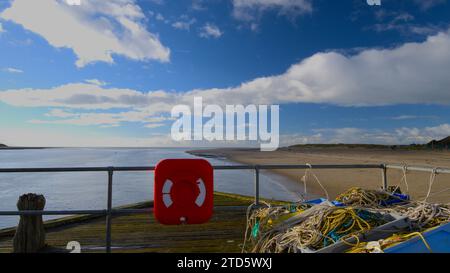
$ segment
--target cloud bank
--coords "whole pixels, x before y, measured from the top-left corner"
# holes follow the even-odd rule
[[[0,18],[21,25],[26,29],[43,37],[52,46],[58,48],[71,48],[78,59],[76,63],[77,67],[83,67],[89,63],[98,62],[114,63],[113,54],[121,55],[131,59],[140,61],[153,60],[164,62],[169,61],[171,51],[161,43],[157,35],[147,31],[145,24],[145,15],[139,6],[132,0],[83,0],[80,6],[70,6],[63,0],[42,0],[38,1],[20,0],[13,0],[10,7],[0,13]]]
[[[60,107],[90,109],[133,108],[141,108],[150,107],[163,110],[168,106],[187,102],[195,96],[202,96],[205,102],[212,102],[220,104],[274,104],[297,103],[323,103],[344,106],[375,106],[399,104],[450,104],[450,34],[450,30],[429,37],[422,43],[408,43],[392,49],[366,49],[354,55],[347,56],[337,52],[328,52],[318,53],[292,66],[283,74],[254,79],[235,87],[192,90],[184,93],[167,92],[163,90],[147,92],[128,89],[109,88],[91,83],[74,83],[48,89],[30,89],[8,90],[0,91],[0,101],[16,106],[35,107]]]
[[[398,145],[421,144],[430,142],[431,140],[444,138],[450,135],[450,124],[442,124],[440,125],[420,128],[414,127],[402,127],[391,130],[369,129],[354,128],[350,127],[346,128],[327,128],[315,129],[312,134],[308,135],[302,134],[292,134],[280,136],[280,141],[282,146],[287,146],[301,144],[338,144],[342,143],[349,144],[379,144]]]
[[[336,52],[324,52],[318,53],[292,66],[282,74],[254,79],[235,87],[191,90],[187,92],[170,92],[162,90],[144,92],[136,90],[115,88],[102,85],[95,81],[68,84],[47,89],[20,89],[0,91],[0,102],[19,107],[47,107],[60,112],[51,112],[40,120],[33,120],[34,123],[64,123],[82,125],[119,126],[125,122],[140,122],[148,128],[157,127],[165,120],[157,120],[162,116],[167,115],[176,104],[192,104],[194,96],[202,96],[204,102],[222,105],[231,104],[276,104],[299,103],[320,103],[344,106],[374,106],[404,104],[433,104],[450,105],[450,38],[450,30],[429,37],[421,43],[407,43],[394,48],[380,49],[367,49],[353,55],[346,55]],[[432,137],[448,134],[449,125],[444,124],[436,128],[401,128],[387,135],[369,132],[384,141],[412,141],[428,140]],[[334,131],[337,137],[320,140],[339,140],[339,134],[345,131]],[[360,139],[367,134],[348,130],[353,135],[358,135]],[[111,109],[117,109],[115,114],[111,114]],[[327,132],[317,132],[316,137]]]
[[[236,147],[251,146],[258,147],[260,143],[247,141],[186,141],[176,142],[172,140],[170,135],[166,134],[159,134],[149,135],[145,137],[127,137],[113,136],[109,134],[100,134],[92,132],[85,132],[75,133],[62,130],[51,130],[44,127],[40,128],[12,128],[0,131],[0,138],[3,143],[13,146],[61,147],[192,147]],[[301,144],[323,143],[388,144],[401,144],[424,143],[450,135],[450,124],[442,124],[437,126],[420,128],[410,127],[404,127],[386,131],[373,129],[348,128],[318,129],[314,133],[309,135],[301,134],[288,134],[280,135],[280,145],[285,146]],[[154,126],[158,126],[157,122]]]

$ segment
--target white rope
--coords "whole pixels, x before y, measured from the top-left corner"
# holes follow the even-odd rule
[[[329,195],[326,189],[322,184],[318,178],[312,170],[313,169],[311,164],[307,163],[305,164],[310,168],[305,170],[305,174],[304,175],[301,179],[302,182],[303,180],[304,186],[304,192],[306,196],[307,194],[307,189],[306,182],[308,178],[308,175],[311,174],[315,179],[315,180],[320,186],[324,192],[326,196],[327,200],[330,200]]]
[[[406,188],[406,194],[410,193],[409,192],[409,185],[407,181],[407,177],[408,167],[406,164],[404,164],[402,169],[403,173],[403,175],[401,179],[396,187],[393,192],[394,193],[399,189],[403,181],[404,181]]]
[[[407,180],[407,176],[408,168],[406,164],[405,165],[403,169],[404,180],[406,187],[406,193],[409,194],[409,186]]]
[[[438,173],[438,168],[434,168],[431,173],[429,181],[429,186],[427,194],[424,200],[423,199],[424,203],[429,197],[431,193],[432,187],[435,181],[436,177]]]
[[[446,189],[441,190],[437,192],[435,192],[429,195],[431,196],[428,197],[434,196],[447,191],[450,191],[450,188],[446,188]]]
[[[307,185],[306,185],[308,173],[308,169],[306,169],[305,172],[304,176],[301,179],[302,183],[303,182],[304,186],[304,190],[305,198],[303,199],[307,199]],[[309,165],[310,168],[313,168],[311,167],[313,166]],[[306,165],[308,165],[307,163]]]

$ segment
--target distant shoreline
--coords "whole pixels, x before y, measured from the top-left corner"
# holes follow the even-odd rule
[[[10,146],[3,146],[5,147],[0,146],[0,150],[21,150],[32,149],[30,150],[37,149],[184,149],[189,150],[187,149],[192,149],[192,147],[30,147]]]
[[[47,149],[51,149],[53,148],[41,147],[0,147],[0,150],[30,150]]]
[[[0,146],[0,151],[5,150],[5,151],[12,150],[36,150],[57,149],[189,149],[188,147],[184,147],[180,148],[176,147],[24,147],[4,146]]]

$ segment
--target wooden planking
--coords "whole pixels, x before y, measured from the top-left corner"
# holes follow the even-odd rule
[[[220,210],[215,212],[210,222],[200,225],[172,226],[163,226],[156,222],[152,214],[140,214],[117,216],[113,218],[112,227],[112,252],[240,252],[240,247],[242,243],[245,229],[245,210],[235,211]],[[74,222],[72,217],[68,225],[48,228],[46,242],[49,246],[48,251],[62,251],[69,241],[77,241],[81,244],[83,252],[104,252],[106,224],[104,217],[78,223]],[[216,193],[214,197],[215,206],[247,206],[252,202],[252,198],[238,195]],[[0,252],[11,252],[11,238],[0,239]]]

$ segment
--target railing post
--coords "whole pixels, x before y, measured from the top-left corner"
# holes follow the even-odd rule
[[[387,172],[387,168],[385,164],[383,164],[382,167],[382,178],[383,188],[384,190],[388,190],[388,183]]]
[[[260,170],[258,165],[256,165],[255,168],[255,205],[258,206],[259,206],[259,202],[260,192],[259,194],[260,188],[260,183],[259,174]]]
[[[112,195],[113,175],[113,170],[111,167],[108,171],[108,187],[107,206],[106,227],[106,251],[107,253],[111,253],[111,234],[112,214]]]

